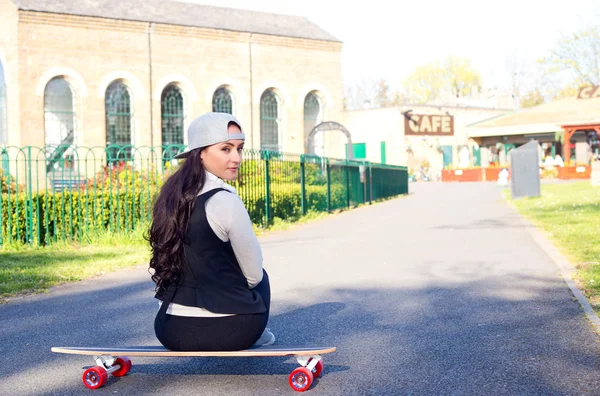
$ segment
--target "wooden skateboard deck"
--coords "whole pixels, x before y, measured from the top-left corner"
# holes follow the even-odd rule
[[[52,347],[50,351],[58,353],[86,355],[110,355],[119,356],[123,355],[132,356],[159,357],[247,357],[252,356],[256,357],[279,356],[310,356],[310,355],[331,353],[336,351],[336,347],[290,347],[272,346],[253,347],[245,350],[235,351],[172,351],[160,346],[138,346],[116,347],[101,348],[71,347]]]
[[[83,374],[82,379],[85,386],[90,389],[98,389],[108,381],[108,374],[118,377],[126,375],[132,368],[131,360],[126,356],[153,357],[258,357],[295,356],[301,367],[297,368],[289,375],[288,382],[294,391],[304,391],[308,389],[315,378],[320,376],[324,367],[321,355],[337,351],[335,347],[286,347],[270,345],[272,346],[260,346],[238,351],[172,351],[160,346],[135,346],[99,348],[95,347],[52,347],[51,351],[57,353],[84,355],[93,356],[97,365],[86,370]]]

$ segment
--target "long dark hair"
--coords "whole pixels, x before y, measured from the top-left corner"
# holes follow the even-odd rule
[[[151,244],[151,251],[150,268],[154,269],[154,273],[151,278],[155,283],[158,291],[167,289],[170,284],[177,281],[182,271],[184,254],[183,246],[186,239],[187,228],[190,216],[194,207],[195,200],[205,183],[205,169],[200,158],[200,148],[192,151],[177,171],[167,178],[160,191],[153,206],[152,221],[149,230],[149,235],[145,238]]]

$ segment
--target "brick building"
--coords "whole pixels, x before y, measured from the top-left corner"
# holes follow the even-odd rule
[[[322,152],[329,156],[344,157],[344,136],[330,132],[312,148],[306,148],[306,138],[312,127],[321,121],[341,121],[343,114],[343,94],[341,64],[341,42],[305,18],[239,10],[162,0],[104,0],[94,1],[64,0],[0,0],[0,144],[7,146],[60,147],[64,146],[105,147],[110,144],[157,147],[162,145],[186,143],[185,129],[194,117],[208,111],[229,111],[240,119],[248,137],[246,148],[278,150],[291,153]],[[55,168],[69,152],[50,148],[44,155],[53,157]]]

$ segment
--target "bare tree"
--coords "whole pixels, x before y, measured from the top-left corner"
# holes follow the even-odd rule
[[[376,107],[385,107],[389,106],[393,104],[393,96],[391,92],[390,87],[386,80],[380,79],[377,83],[377,89],[376,94],[374,99],[374,103]]]
[[[544,71],[544,76],[550,95],[554,98],[569,96],[576,92],[579,87],[589,85],[600,85],[600,26],[592,26],[568,35],[563,35],[549,55],[537,61]]]
[[[368,107],[373,107],[375,104],[375,100],[378,95],[379,86],[378,85],[379,81],[374,79],[363,79],[361,80],[356,80],[345,84],[344,91],[344,99],[346,109],[356,109]]]
[[[521,55],[515,52],[510,56],[506,57],[505,62],[508,75],[508,80],[503,87],[510,91],[521,107],[531,107],[545,102],[546,100],[544,93],[547,89],[547,84],[543,77],[543,71],[537,63],[528,60]]]

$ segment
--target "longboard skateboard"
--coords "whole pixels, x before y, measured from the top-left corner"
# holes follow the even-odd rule
[[[93,356],[97,365],[86,370],[82,377],[83,384],[90,389],[98,389],[108,381],[108,373],[118,378],[125,375],[132,369],[132,363],[128,356],[154,357],[262,357],[285,356],[295,356],[301,367],[294,369],[287,379],[292,389],[302,392],[309,389],[314,379],[320,376],[324,368],[321,355],[337,351],[335,347],[292,347],[284,348],[277,346],[271,346],[253,347],[245,350],[235,351],[172,351],[160,346],[132,346],[128,347],[93,348],[77,347],[52,347],[51,352],[59,353],[85,355]]]

